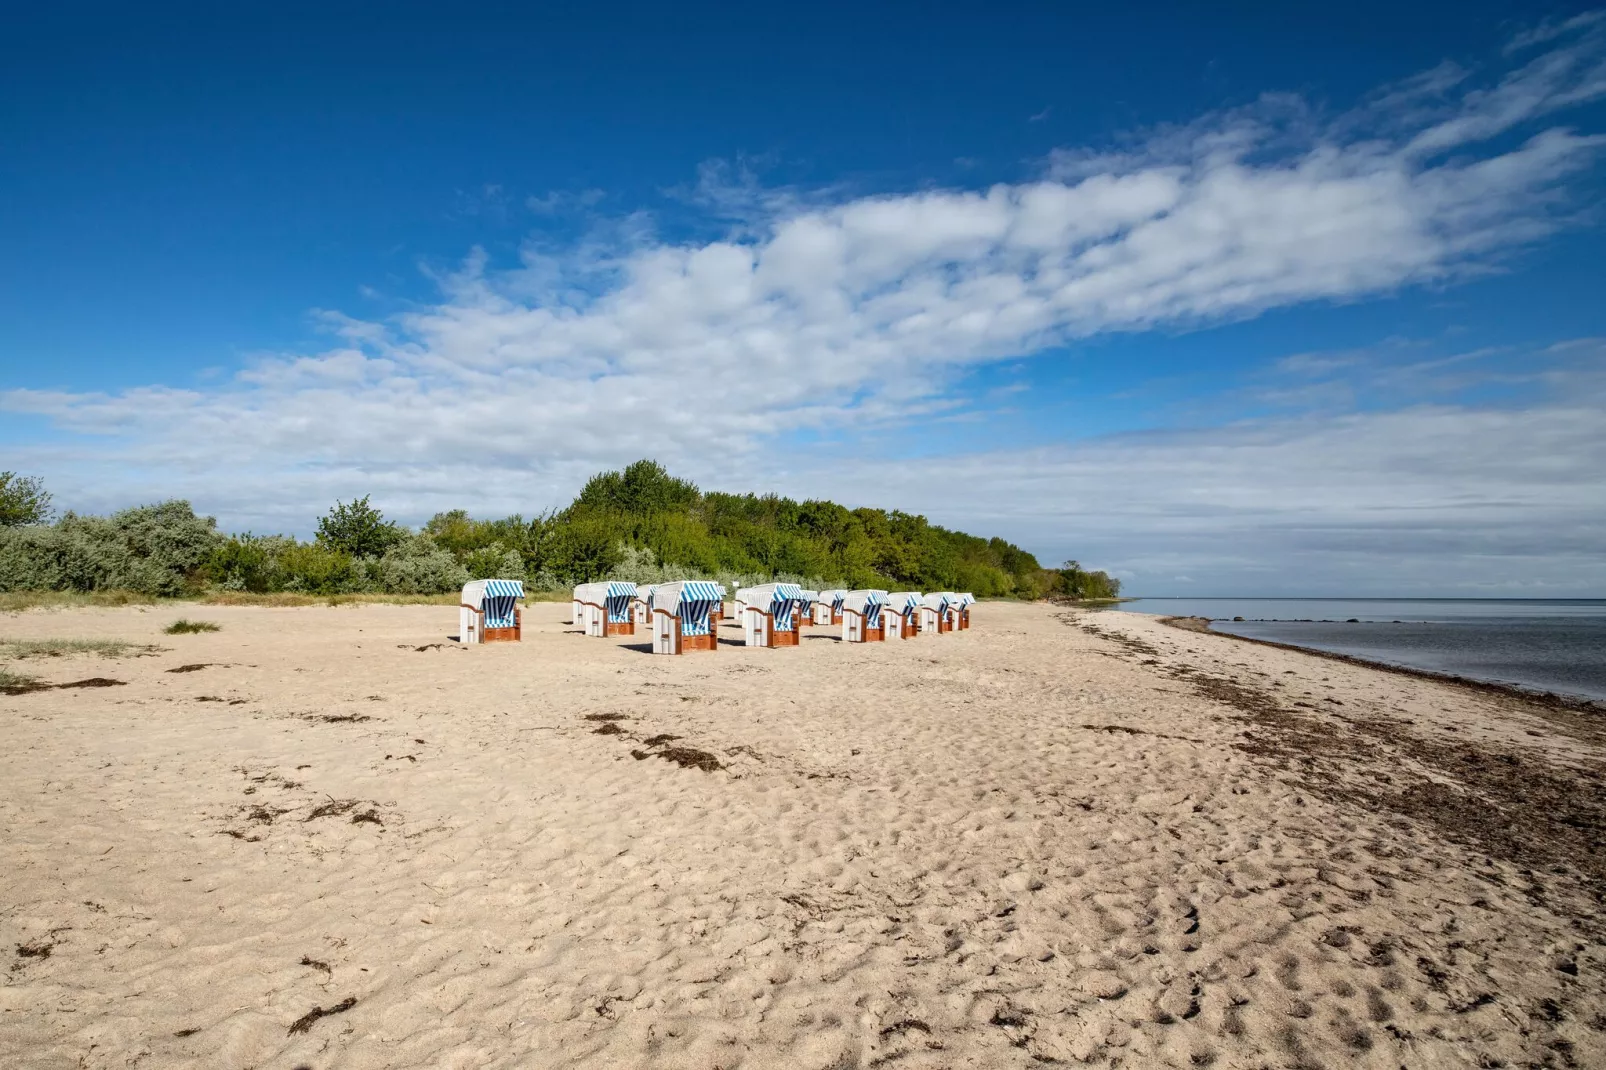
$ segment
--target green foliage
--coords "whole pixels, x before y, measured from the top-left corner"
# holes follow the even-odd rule
[[[1119,597],[1121,581],[1102,571],[1084,571],[1076,560],[1064,562],[1057,574],[1052,593],[1072,599],[1113,599]]]
[[[180,618],[164,629],[164,633],[172,635],[185,634],[194,634],[220,631],[220,625],[205,621],[196,621]]]
[[[19,476],[13,471],[2,471],[0,475],[0,527],[40,524],[47,522],[50,518],[52,497],[44,488],[42,481],[39,477]]]
[[[53,525],[30,525],[0,528],[0,591],[41,590],[129,590],[155,596],[176,596],[197,590],[203,581],[203,566],[224,538],[216,532],[214,518],[196,516],[187,501],[173,501],[121,511],[109,517],[82,516],[69,512]]]
[[[403,528],[385,520],[381,512],[369,504],[369,495],[348,503],[336,502],[334,507],[318,521],[318,542],[331,549],[355,557],[381,556],[404,539],[407,533]]]
[[[645,460],[592,477],[569,507],[555,513],[480,521],[462,509],[437,514],[416,534],[385,519],[367,496],[336,505],[318,523],[318,539],[307,543],[288,536],[219,535],[211,518],[196,517],[185,502],[170,502],[97,518],[68,514],[53,525],[25,524],[0,528],[0,592],[130,590],[156,595],[188,594],[204,588],[241,597],[332,598],[379,594],[426,596],[451,593],[473,578],[522,579],[532,594],[610,577],[651,583],[683,578],[710,578],[733,588],[778,579],[806,586],[969,591],[980,597],[1114,597],[1119,581],[1070,563],[1060,570],[1043,569],[1031,554],[999,538],[985,539],[930,524],[923,516],[870,508],[851,509],[829,501],[703,491]]]

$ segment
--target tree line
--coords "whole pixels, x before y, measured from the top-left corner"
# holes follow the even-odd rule
[[[1000,538],[987,539],[933,525],[922,516],[873,508],[850,509],[835,502],[703,491],[648,459],[592,477],[569,506],[528,518],[475,519],[465,509],[439,513],[417,531],[391,521],[365,497],[337,504],[318,521],[316,537],[308,542],[284,535],[226,534],[182,500],[137,507],[103,517],[53,513],[50,496],[38,479],[0,472],[0,591],[124,589],[172,597],[206,591],[429,594],[453,591],[473,577],[521,578],[533,591],[551,591],[605,578],[654,583],[683,578],[713,579],[733,587],[781,579],[817,589],[830,587],[973,591],[978,597],[1116,598],[1120,581],[1072,561],[1057,569],[1043,568],[1032,554]]]

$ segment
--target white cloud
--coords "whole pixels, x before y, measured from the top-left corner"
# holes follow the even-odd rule
[[[851,500],[887,502],[942,517],[948,524],[1002,532],[1038,550],[1048,564],[1070,556],[1125,576],[1132,591],[1169,594],[1181,570],[1214,593],[1606,596],[1606,484],[1606,420],[1606,343],[1586,339],[1559,353],[1531,355],[1546,394],[1523,409],[1427,403],[1388,411],[1256,420],[1207,429],[1112,435],[1069,445],[898,462],[852,462],[791,478],[799,494],[831,492]]]
[[[101,508],[168,493],[186,494],[233,524],[301,529],[333,497],[371,492],[392,511],[415,519],[451,503],[487,512],[562,501],[589,471],[647,454],[698,476],[747,473],[760,482],[787,477],[774,442],[799,430],[850,436],[960,406],[949,388],[966,369],[1096,335],[1218,323],[1309,301],[1346,301],[1476,274],[1568,221],[1570,180],[1595,162],[1604,140],[1535,122],[1600,93],[1602,44],[1594,24],[1557,30],[1545,51],[1483,89],[1460,68],[1441,68],[1376,95],[1354,113],[1321,123],[1290,97],[1158,135],[1126,155],[1060,153],[1037,181],[857,198],[759,189],[749,169],[703,171],[693,199],[736,226],[722,241],[666,243],[641,213],[564,249],[531,240],[519,267],[498,270],[478,251],[441,283],[440,301],[379,324],[322,313],[338,344],[323,353],[270,356],[207,390],[153,386],[112,394],[14,390],[0,394],[0,409],[42,415],[77,439],[25,452],[72,503]],[[1193,455],[1177,501],[1234,501],[1254,469],[1231,458],[1285,456],[1273,430],[1262,429]],[[1064,454],[1020,494],[1062,493],[1068,472],[1128,462],[1147,480],[1150,453]],[[1358,520],[1383,515],[1394,491],[1359,480],[1335,501]],[[990,484],[989,461],[944,461],[948,487]],[[1322,445],[1361,464],[1369,439],[1355,427]],[[589,194],[531,201],[537,212],[595,203]],[[1174,532],[1156,504],[1153,531]],[[1484,150],[1496,133],[1525,139]]]

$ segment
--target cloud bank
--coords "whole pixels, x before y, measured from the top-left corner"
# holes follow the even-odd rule
[[[1490,271],[1506,256],[1575,221],[1577,179],[1595,165],[1606,139],[1551,124],[1565,108],[1606,95],[1606,49],[1598,19],[1536,29],[1507,58],[1516,65],[1488,80],[1448,65],[1380,91],[1353,112],[1324,120],[1286,96],[1145,137],[1121,152],[1056,152],[1036,179],[987,187],[841,199],[748,197],[749,216],[727,239],[680,245],[655,239],[648,219],[635,215],[558,254],[531,242],[519,265],[498,268],[477,252],[442,282],[439,301],[380,323],[323,313],[337,343],[324,352],[266,357],[214,390],[154,385],[113,394],[13,390],[0,393],[0,409],[45,418],[68,440],[22,451],[72,501],[99,508],[162,494],[185,493],[233,525],[300,529],[332,498],[371,491],[392,510],[415,519],[484,487],[483,512],[557,503],[594,470],[648,454],[700,479],[747,475],[755,486],[823,482],[819,490],[907,506],[1030,540],[1004,513],[956,514],[956,487],[992,503],[1000,459],[974,456],[940,461],[942,493],[921,490],[920,465],[885,461],[821,482],[778,465],[776,443],[809,432],[850,437],[965,407],[954,385],[968,370],[1110,333],[1209,326],[1307,302],[1347,302]],[[1104,470],[1156,489],[1150,506],[1126,514],[1161,542],[1209,510],[1283,481],[1331,483],[1322,530],[1355,549],[1409,501],[1455,511],[1435,490],[1443,473],[1424,463],[1422,479],[1379,478],[1371,431],[1335,423],[1332,440],[1300,439],[1341,470],[1300,468],[1278,426],[1214,429],[1205,440],[1125,440],[1032,454],[1033,474],[1004,501],[1041,501],[1030,532],[1065,523],[1051,504]],[[1396,420],[1383,440],[1422,457],[1470,456],[1437,421],[1455,415],[1428,411],[1354,420]],[[1284,558],[1296,527],[1248,510]],[[1595,447],[1575,437],[1551,443],[1559,451]],[[1538,488],[1511,508],[1540,509]]]

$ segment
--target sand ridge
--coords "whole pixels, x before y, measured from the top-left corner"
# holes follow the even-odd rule
[[[1602,768],[1601,741],[1537,714],[1445,687],[1175,629],[1141,617],[989,602],[969,633],[851,647],[814,627],[798,649],[650,657],[644,639],[587,639],[565,624],[566,605],[531,605],[523,644],[456,648],[451,607],[202,608],[218,634],[163,637],[161,610],[77,610],[0,619],[7,636],[115,637],[171,647],[159,657],[28,665],[56,682],[101,675],[124,686],[0,697],[0,946],[11,952],[0,991],[0,1061],[9,1066],[352,1067],[646,1065],[671,1067],[1340,1066],[1600,1065],[1606,1062],[1598,908],[1585,879],[1492,855],[1436,823],[1389,806],[1374,774],[1464,783],[1381,744],[1375,770],[1333,772],[1289,749],[1288,734],[1244,703],[1351,735],[1382,719],[1417,738],[1514,751],[1535,768],[1581,778]],[[710,756],[719,767],[659,759],[672,748]]]

